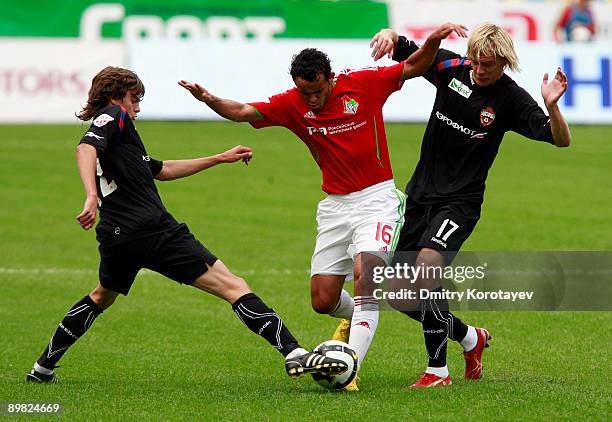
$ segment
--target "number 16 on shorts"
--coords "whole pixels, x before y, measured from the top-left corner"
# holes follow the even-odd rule
[[[382,240],[385,244],[390,245],[393,237],[393,228],[391,225],[380,222],[378,222],[376,231],[375,240],[380,241]]]

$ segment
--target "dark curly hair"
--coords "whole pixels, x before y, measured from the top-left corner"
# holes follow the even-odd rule
[[[100,110],[108,105],[111,100],[118,100],[124,98],[130,91],[141,100],[145,93],[145,89],[144,85],[137,75],[132,71],[124,68],[108,66],[102,70],[93,78],[91,87],[88,93],[88,98],[87,103],[80,112],[75,115],[83,121],[88,121]]]
[[[309,82],[314,82],[317,78],[319,74],[323,74],[326,80],[331,77],[331,65],[329,57],[324,53],[314,48],[308,48],[303,50],[299,53],[293,56],[289,72],[294,81],[299,77]]]

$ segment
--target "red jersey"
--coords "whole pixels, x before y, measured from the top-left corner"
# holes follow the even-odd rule
[[[368,187],[393,178],[389,157],[382,113],[383,105],[391,94],[401,88],[403,82],[401,78],[404,66],[403,62],[389,67],[375,67],[356,70],[345,70],[338,75],[329,98],[321,111],[311,112],[296,87],[286,92],[270,97],[269,102],[250,103],[266,120],[250,123],[255,128],[274,126],[286,127],[298,136],[308,147],[313,157],[322,171],[322,190],[329,194],[346,194],[362,190]]]

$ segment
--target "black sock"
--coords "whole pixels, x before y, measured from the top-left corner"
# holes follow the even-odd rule
[[[429,358],[429,367],[441,367],[446,366],[446,360],[447,344],[448,338],[457,341],[461,341],[467,333],[468,327],[458,318],[452,314],[449,310],[448,300],[446,298],[440,299],[435,299],[429,298],[421,302],[422,320],[423,331],[427,350]],[[440,293],[443,289],[439,287],[431,291]]]
[[[40,357],[37,362],[42,367],[52,370],[63,355],[71,345],[87,331],[97,317],[103,311],[93,301],[88,294],[73,306],[67,313],[54,334],[45,350]]]
[[[236,300],[232,305],[233,309],[244,324],[252,331],[265,339],[285,356],[295,349],[299,347],[298,342],[284,325],[280,316],[274,310],[270,308],[254,293],[248,293]]]
[[[451,312],[448,312],[448,316],[451,320],[452,330],[449,331],[449,337],[453,340],[459,342],[463,340],[467,334],[468,326],[465,324],[457,317]],[[422,322],[423,313],[420,311],[401,311],[401,312],[415,321]]]

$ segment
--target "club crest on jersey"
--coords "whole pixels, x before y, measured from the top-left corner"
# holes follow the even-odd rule
[[[493,123],[494,120],[496,116],[494,110],[490,107],[486,107],[481,111],[480,116],[480,121],[483,127],[484,126],[488,126]]]
[[[114,120],[114,118],[107,114],[102,114],[96,118],[93,122],[94,125],[98,127],[102,127],[108,123],[109,122]]]
[[[448,86],[450,89],[456,92],[462,96],[467,99],[471,96],[472,90],[469,88],[464,84],[455,78],[453,78],[450,82]]]
[[[342,100],[344,105],[344,113],[347,114],[356,114],[359,106],[359,103],[353,99],[346,95],[341,98],[343,99]]]
[[[309,119],[316,119],[316,115],[312,112],[314,111],[309,110],[308,112],[304,114],[304,118]]]

